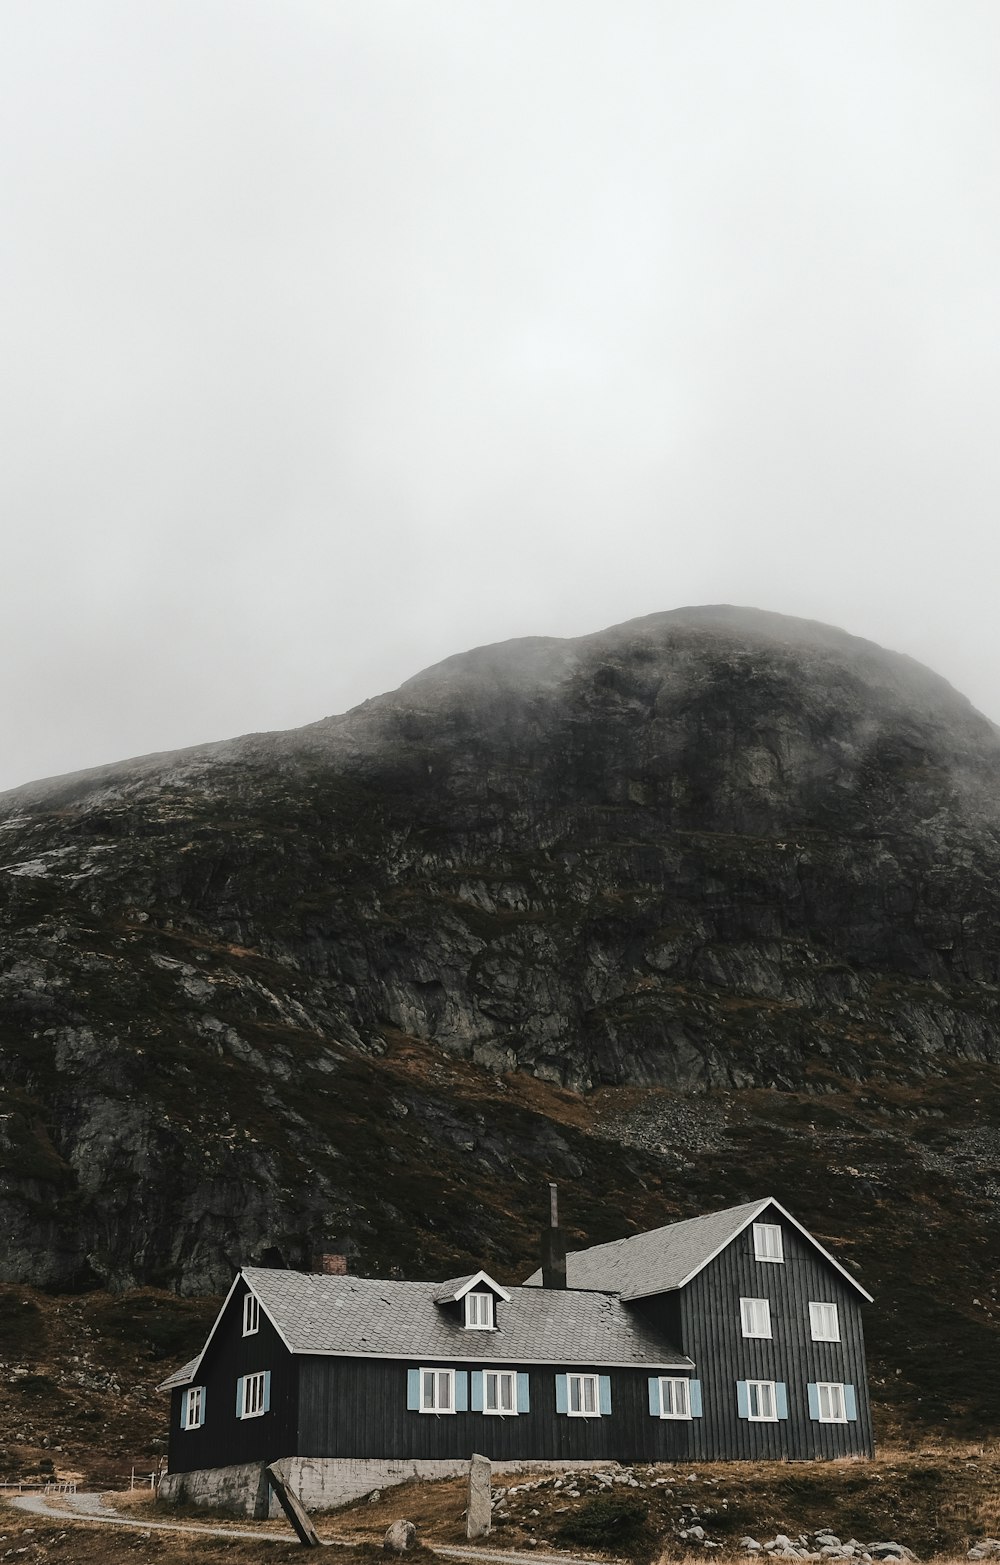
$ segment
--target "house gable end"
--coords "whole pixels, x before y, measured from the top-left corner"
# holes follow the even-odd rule
[[[675,1286],[678,1290],[684,1288],[722,1253],[743,1236],[751,1226],[775,1214],[789,1224],[822,1258],[839,1276],[867,1302],[873,1302],[873,1297],[824,1247],[817,1239],[774,1198],[768,1198],[758,1204],[757,1208],[748,1213],[734,1232],[694,1266]],[[650,1297],[663,1290],[652,1289],[621,1296],[625,1302]]]

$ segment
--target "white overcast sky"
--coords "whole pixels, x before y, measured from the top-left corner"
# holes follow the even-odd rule
[[[574,635],[679,604],[731,601],[830,621],[926,660],[1000,720],[1000,339],[1000,3],[990,0],[7,0],[0,6],[0,497],[0,787],[137,753],[303,723],[346,708],[459,649],[525,634]]]

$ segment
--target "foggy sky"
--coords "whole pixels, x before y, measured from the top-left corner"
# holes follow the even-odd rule
[[[1000,721],[999,529],[1000,9],[995,0],[110,0],[7,0],[0,11],[0,195],[2,786],[148,751],[311,721],[354,704],[462,648],[524,634],[574,635],[680,604],[731,601],[825,620],[927,661]]]

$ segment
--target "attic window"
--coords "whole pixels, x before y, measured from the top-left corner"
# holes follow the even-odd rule
[[[465,1329],[494,1330],[494,1299],[492,1294],[483,1292],[471,1292],[465,1296]]]
[[[243,1307],[243,1336],[255,1334],[259,1331],[259,1301],[255,1295],[249,1292],[244,1296]]]
[[[754,1253],[757,1261],[783,1262],[782,1230],[779,1224],[763,1223],[753,1223]]]

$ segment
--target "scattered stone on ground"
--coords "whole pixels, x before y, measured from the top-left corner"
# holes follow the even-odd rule
[[[541,1476],[499,1489],[493,1496],[492,1524],[497,1527],[519,1524],[530,1527],[543,1513],[536,1501],[585,1498],[624,1490],[658,1490],[677,1501],[677,1513],[672,1529],[675,1538],[693,1551],[711,1552],[732,1544],[728,1537],[712,1537],[711,1517],[724,1518],[729,1501],[713,1494],[711,1504],[693,1501],[688,1485],[700,1484],[717,1490],[720,1479],[680,1472],[665,1477],[654,1468],[612,1466],[601,1469]],[[759,1540],[747,1534],[738,1539],[738,1547],[745,1555],[815,1562],[856,1561],[858,1565],[875,1565],[882,1561],[913,1565],[918,1556],[904,1543],[888,1540],[865,1543],[855,1537],[843,1539],[827,1525],[809,1533],[790,1534],[783,1532]],[[983,1539],[969,1551],[968,1559],[1000,1559],[1000,1540]],[[560,1505],[556,1509],[560,1515],[569,1507]]]

